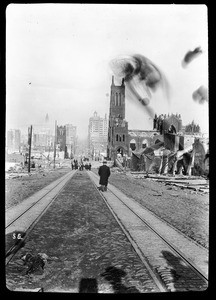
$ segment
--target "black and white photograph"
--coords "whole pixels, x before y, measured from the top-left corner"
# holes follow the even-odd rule
[[[123,4],[51,3],[10,3],[5,10],[5,80],[6,84],[5,165],[5,288],[15,296],[24,293],[39,292],[57,294],[99,293],[104,294],[149,294],[174,293],[205,292],[209,286],[209,88],[208,7],[204,4]]]

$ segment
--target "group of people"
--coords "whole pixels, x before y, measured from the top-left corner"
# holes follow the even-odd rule
[[[86,170],[91,170],[91,164],[90,162],[86,162],[84,166],[84,162],[82,160],[79,164],[78,160],[74,159],[75,160],[71,160],[71,166],[72,170],[74,169],[78,169],[82,171],[85,167]]]
[[[91,163],[89,162],[87,163],[85,163],[85,169],[87,170],[91,170]]]
[[[74,161],[71,160],[71,165],[72,171],[74,169],[78,169],[79,165],[78,167],[78,161],[74,159]]]

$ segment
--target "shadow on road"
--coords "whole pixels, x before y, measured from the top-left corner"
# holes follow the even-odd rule
[[[195,291],[195,290],[200,291],[202,288],[199,287],[203,287],[203,290],[205,290],[205,285],[202,279],[196,278],[195,282],[194,279],[194,271],[190,268],[186,266],[181,258],[176,256],[172,253],[168,251],[162,251],[161,253],[166,260],[170,269],[170,275],[172,276],[173,284],[174,282],[173,286],[178,292],[178,288],[184,288]]]
[[[83,278],[80,280],[79,287],[79,293],[98,293],[98,289],[97,280],[94,278]]]
[[[113,266],[111,266],[106,268],[104,273],[101,274],[102,278],[103,277],[111,284],[114,291],[114,293],[140,293],[138,289],[137,288],[133,286],[129,287],[127,287],[122,283],[122,279],[126,274],[126,272],[125,271],[120,269]]]

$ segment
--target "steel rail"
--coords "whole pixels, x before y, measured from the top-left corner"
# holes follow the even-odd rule
[[[7,251],[5,256],[6,260],[6,265],[10,262],[13,257],[17,252],[25,241],[30,232],[42,216],[53,202],[57,197],[65,186],[65,185],[61,187],[61,188],[47,205],[46,205],[38,216],[31,224],[25,233],[25,234],[18,242],[11,246],[9,250]],[[25,210],[15,219],[8,225],[4,228],[6,229],[10,226],[20,218],[26,213],[30,210],[46,196],[51,192],[60,184],[65,180],[65,178],[69,177],[70,173],[69,171],[65,176],[62,177],[65,177],[61,180],[52,188],[46,193],[42,196],[28,208]],[[76,172],[76,170],[72,176],[73,177]]]
[[[135,212],[118,196],[112,191],[108,188],[109,192],[110,192],[124,205],[135,215],[155,234],[170,248],[188,265],[199,277],[200,278],[206,282],[204,283],[208,283],[208,279],[206,275],[194,264],[179,250],[173,245],[168,241],[156,230],[146,221]],[[95,178],[99,178],[98,177],[95,173],[91,172],[91,174],[93,174]],[[108,207],[110,206],[107,202],[106,198],[102,195],[106,202]],[[158,217],[156,218],[160,219],[163,223],[167,223],[165,221]],[[134,199],[130,198],[131,199],[135,202],[136,202]],[[184,237],[185,235],[180,232]],[[195,243],[193,244],[197,244],[197,243],[192,240]],[[124,228],[124,225],[120,226],[122,227],[123,226]],[[119,221],[120,223],[122,222],[120,221]],[[127,232],[126,228],[124,231],[126,230]]]
[[[153,271],[152,268],[145,258],[145,257],[139,247],[130,234],[126,229],[112,208],[107,201],[104,195],[99,191],[97,186],[95,182],[92,179],[90,175],[89,176],[95,188],[104,201],[104,202],[110,211],[120,227],[131,244],[137,254],[147,269],[150,275],[154,281],[161,293],[162,292],[168,292],[168,290],[163,282],[156,272]],[[95,175],[93,172],[91,173]],[[116,196],[114,193],[113,194]]]
[[[63,176],[64,178],[60,181],[58,182],[56,186],[55,186],[49,190],[43,195],[35,202],[29,207],[25,210],[19,215],[8,224],[5,228],[6,229],[10,226],[22,216],[35,206],[37,204],[48,194],[54,190],[52,189],[54,189],[65,180],[65,179],[69,173],[64,176],[63,174]],[[6,213],[7,215],[7,211],[6,209]]]

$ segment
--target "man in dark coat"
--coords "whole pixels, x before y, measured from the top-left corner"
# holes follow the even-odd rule
[[[100,179],[99,184],[101,185],[99,189],[102,191],[107,191],[108,179],[110,175],[110,169],[107,165],[106,166],[107,162],[105,159],[103,162],[103,165],[99,167],[98,173],[100,177]]]

